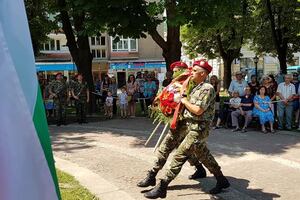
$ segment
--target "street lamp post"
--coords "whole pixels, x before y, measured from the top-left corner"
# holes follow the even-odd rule
[[[259,59],[256,54],[254,58],[253,57],[253,61],[255,64],[255,68],[256,82],[258,79],[258,72],[257,67]]]

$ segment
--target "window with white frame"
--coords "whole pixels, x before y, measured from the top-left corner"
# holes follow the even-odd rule
[[[106,37],[104,36],[99,36],[101,37],[93,36],[95,37],[90,37],[90,42],[91,46],[106,46]]]
[[[93,58],[98,59],[102,59],[106,58],[106,49],[91,49],[91,51]]]
[[[42,50],[45,51],[59,51],[61,48],[60,44],[60,40],[58,40],[50,39],[50,40],[42,45]]]
[[[138,48],[138,40],[136,39],[128,38],[124,38],[119,36],[119,39],[121,39],[117,42],[114,41],[114,38],[111,37],[112,49],[113,52],[120,52],[118,51],[125,52],[137,52]]]

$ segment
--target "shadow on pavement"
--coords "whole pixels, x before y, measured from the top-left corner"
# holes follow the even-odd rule
[[[245,179],[241,179],[233,177],[227,177],[231,183],[231,187],[228,188],[223,190],[223,192],[217,195],[211,195],[211,199],[235,200],[248,199],[254,199],[273,200],[274,198],[278,198],[281,196],[280,195],[273,193],[264,192],[263,189],[258,189],[248,188],[250,181]],[[208,194],[210,189],[211,189],[215,186],[216,182],[215,178],[211,177],[206,177],[208,178],[201,179],[198,184],[177,185],[173,185],[171,184],[168,188],[168,190],[178,190],[193,189],[193,192],[189,191],[185,194],[181,194],[177,196],[187,196],[198,194],[204,194],[204,193]]]
[[[64,135],[56,135],[51,137],[52,143],[52,149],[55,151],[63,151],[67,153],[71,153],[73,151],[90,148],[94,146],[89,143],[95,141],[89,137],[85,136],[77,136],[79,135],[74,136],[72,136],[76,134],[68,134],[68,138]]]
[[[251,131],[244,133],[234,133],[227,129],[223,129],[216,131],[212,131],[208,139],[208,145],[211,150],[213,154],[218,156],[225,155],[232,157],[239,157],[244,155],[248,152],[254,152],[267,155],[283,154],[290,149],[300,145],[300,138],[295,131],[288,134],[284,132],[278,132],[275,134],[263,134],[259,132],[255,131]]]
[[[300,144],[300,138],[297,132],[289,132],[289,134],[282,134],[285,132],[276,132],[276,134],[263,134],[259,132],[251,130],[245,133],[234,133],[228,129],[219,129],[217,130],[212,130],[208,139],[208,145],[213,155],[220,156],[225,155],[231,157],[239,157],[244,155],[249,152],[252,152],[269,155],[281,154],[292,148],[294,148]],[[144,145],[153,130],[155,126],[149,118],[145,118],[137,117],[138,118],[122,119],[115,119],[91,123],[86,125],[72,124],[57,128],[55,125],[50,127],[53,143],[61,137],[60,133],[63,132],[63,135],[68,135],[73,133],[82,134],[88,133],[103,134],[110,134],[114,137],[125,136],[133,137],[136,139],[130,143],[130,147],[134,148],[153,148],[155,145],[161,133],[163,126],[161,126],[155,135],[146,147]],[[79,147],[81,146],[80,142],[76,141]]]

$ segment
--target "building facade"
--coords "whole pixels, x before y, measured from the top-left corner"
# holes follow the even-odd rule
[[[163,58],[161,49],[153,40],[149,34],[146,38],[136,39],[119,37],[119,41],[105,33],[98,36],[89,37],[90,49],[93,57],[92,66],[92,70],[95,81],[100,79],[101,80],[105,74],[115,75],[120,85],[124,84],[129,74],[134,74],[138,71],[154,71],[157,73],[161,73],[165,71],[165,63]],[[52,33],[48,35],[49,41],[43,44],[41,51],[40,50],[41,55],[36,58],[37,71],[46,77],[57,72],[63,72],[67,78],[73,76],[77,69],[75,64],[72,62],[72,58],[67,46],[67,41],[64,33]],[[161,35],[163,35],[163,27],[159,25],[158,30]]]

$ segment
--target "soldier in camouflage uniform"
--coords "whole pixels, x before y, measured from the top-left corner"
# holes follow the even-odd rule
[[[77,80],[73,85],[71,92],[72,97],[75,99],[76,112],[78,123],[87,123],[86,116],[86,112],[87,104],[89,101],[89,90],[86,82],[83,81],[83,76],[80,74],[77,75]]]
[[[210,72],[211,72],[212,68],[205,60],[195,61],[193,65],[192,80],[197,83],[197,85],[190,94],[190,99],[182,98],[181,102],[184,104],[185,108],[183,114],[183,119],[181,123],[181,129],[187,132],[186,136],[178,148],[170,164],[170,169],[166,172],[165,177],[161,180],[159,184],[150,191],[145,193],[145,197],[151,199],[160,198],[165,198],[166,196],[168,184],[178,175],[183,165],[187,160],[189,156],[194,154],[217,179],[217,183],[215,187],[209,191],[212,194],[216,194],[221,192],[223,188],[226,188],[230,186],[229,182],[223,174],[220,167],[208,149],[206,143],[207,138],[209,134],[209,125],[214,116],[215,108],[215,92],[213,86],[204,82]]]
[[[73,106],[71,107],[75,106],[75,100],[72,95],[72,90],[77,82],[75,76],[72,77],[71,76],[68,82],[68,89],[69,99],[68,103],[69,101],[69,106]]]
[[[49,86],[49,94],[50,94],[49,98],[53,98],[56,108],[57,126],[64,125],[66,125],[66,114],[67,94],[67,86],[64,80],[63,81],[63,77],[62,73],[57,73],[56,76],[56,80],[51,82]]]
[[[187,132],[186,128],[188,128],[181,123],[183,122],[179,122],[179,123],[176,130],[170,130],[164,139],[157,152],[156,159],[153,166],[151,170],[149,170],[147,175],[146,178],[141,181],[136,185],[139,187],[143,187],[154,186],[156,183],[156,178],[155,178],[159,170],[161,170],[166,162],[169,155],[174,149],[178,147],[185,137]],[[189,179],[195,179],[202,178],[206,177],[206,172],[201,163],[193,154],[191,154],[188,159],[188,163],[189,162],[191,166],[195,166],[196,168],[196,172],[192,175],[189,176]],[[178,61],[171,64],[170,69],[172,69],[176,74],[177,72],[177,76],[183,73],[188,67],[184,62],[182,62]],[[179,74],[178,71],[182,71]],[[172,77],[176,79],[176,76]]]

